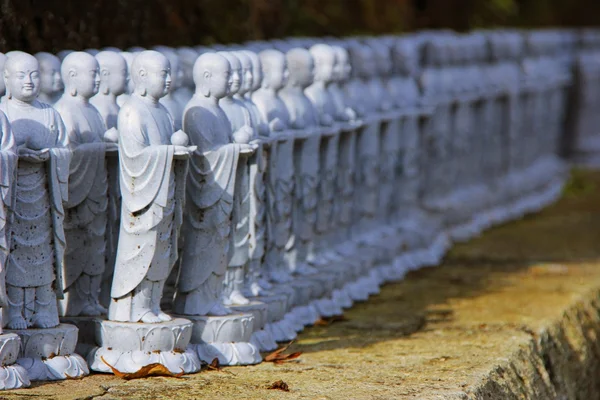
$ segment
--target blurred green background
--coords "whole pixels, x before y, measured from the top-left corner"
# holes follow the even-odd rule
[[[449,28],[461,31],[482,27],[489,28],[501,26],[533,27],[550,26],[585,26],[600,25],[600,0],[88,0],[0,0],[0,52],[16,49],[32,52],[44,50],[54,52],[67,48],[73,49],[96,48],[110,45],[125,48],[135,45],[147,47],[158,44],[183,45],[240,42],[251,39],[265,39],[297,35],[316,36],[330,35],[339,36],[361,33],[382,33],[411,31],[432,28]]]

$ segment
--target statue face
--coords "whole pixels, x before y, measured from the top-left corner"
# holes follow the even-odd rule
[[[308,87],[313,83],[315,75],[315,67],[314,62],[312,57],[307,57],[305,63],[297,68],[297,79],[299,84],[303,87]]]
[[[242,76],[241,65],[240,67],[239,63],[236,65],[232,65],[231,72],[231,76],[229,90],[229,94],[231,95],[236,94],[239,90],[241,86],[241,82]]]
[[[263,79],[267,80],[268,85],[276,91],[284,87],[287,83],[289,75],[289,72],[287,68],[285,57],[281,56],[282,57],[273,57],[268,61],[269,63],[268,74],[263,77]]]
[[[334,74],[334,59],[328,55],[323,55],[319,61],[316,70],[315,79],[320,80],[325,82],[329,82],[333,80]]]
[[[32,102],[38,96],[40,89],[40,79],[39,66],[37,60],[31,56],[23,57],[15,55],[21,59],[15,64],[5,70],[8,75],[5,79],[6,88],[10,93],[13,98],[25,102]]]
[[[171,84],[171,72],[168,60],[164,57],[153,59],[146,63],[145,64],[140,72],[140,76],[142,80],[141,84],[145,88],[148,95],[156,99],[159,99],[165,96],[169,91]]]
[[[228,93],[233,80],[231,68],[227,65],[224,65],[220,68],[216,68],[211,72],[210,77],[210,90],[213,95],[218,99],[225,97]]]
[[[242,65],[241,74],[242,72],[241,88],[240,93],[246,93],[252,90],[253,82],[253,72],[252,65],[248,57],[241,57],[240,60]]]
[[[78,94],[85,98],[90,98],[98,93],[99,85],[100,84],[99,69],[97,62],[92,58],[91,60],[82,62],[80,66],[74,71],[74,75],[70,75],[69,80],[69,85],[75,88]]]
[[[113,67],[109,72],[107,78],[107,82],[109,90],[113,95],[118,96],[126,92],[129,81],[129,77],[126,65],[118,67]]]
[[[60,68],[61,66],[58,58],[48,58],[40,62],[40,91],[44,93],[51,94],[57,93],[63,91],[63,84],[60,73]]]

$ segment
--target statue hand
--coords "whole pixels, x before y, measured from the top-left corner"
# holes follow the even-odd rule
[[[347,115],[349,120],[353,121],[357,119],[357,115],[355,111],[354,110],[350,108],[346,108],[345,113]]]
[[[272,120],[269,124],[271,131],[281,131],[285,129],[285,126],[281,120],[277,117],[276,118]]]
[[[179,159],[185,159],[189,158],[192,153],[197,150],[197,146],[183,146],[175,145],[174,148],[174,158]]]
[[[240,154],[247,155],[255,154],[254,153],[258,146],[255,144],[238,144]]]
[[[249,143],[251,139],[253,136],[253,130],[250,126],[246,125],[245,125],[237,131],[233,133],[233,136],[235,143]]]
[[[332,117],[328,114],[323,114],[321,117],[321,125],[328,126],[329,126],[333,125],[334,121]]]
[[[113,127],[105,132],[104,135],[104,141],[111,143],[118,143],[118,133],[117,129]]]

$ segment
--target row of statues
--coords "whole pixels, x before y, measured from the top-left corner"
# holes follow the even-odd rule
[[[411,269],[438,264],[452,242],[469,239],[490,226],[536,211],[558,198],[568,170],[558,154],[570,119],[569,103],[578,48],[573,31],[498,31],[468,33],[426,32],[411,35],[333,39],[299,38],[225,46],[140,49],[28,54],[17,50],[0,56],[5,87],[0,86],[0,171],[2,200],[0,210],[0,300],[5,348],[0,386],[6,389],[27,386],[30,380],[51,380],[85,376],[91,370],[132,372],[157,361],[175,373],[193,373],[216,357],[224,366],[260,363],[260,351],[270,351],[322,317],[331,317],[378,292],[383,283],[400,279]]]

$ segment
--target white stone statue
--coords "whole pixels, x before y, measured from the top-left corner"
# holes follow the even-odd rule
[[[52,105],[56,103],[63,93],[64,86],[61,76],[61,60],[55,55],[45,52],[40,52],[35,54],[40,66],[40,93],[38,97],[39,101]]]
[[[128,71],[125,59],[118,52],[108,51],[102,51],[96,55],[100,70],[100,85],[99,92],[90,99],[90,103],[97,109],[101,116],[107,129],[104,139],[108,142],[118,143],[117,120],[120,107],[117,103],[117,97],[123,94],[127,89]],[[106,263],[100,295],[100,302],[104,307],[108,307],[110,300],[110,292],[116,256],[120,226],[121,202],[119,175],[119,165],[118,152],[111,151],[107,153],[106,163],[108,182],[108,223],[106,235]]]
[[[250,259],[250,201],[251,197],[248,158],[246,154],[238,163],[237,167],[236,186],[234,192],[234,201],[232,213],[232,246],[225,284],[224,303],[228,305],[241,305],[248,304],[249,300],[242,293],[244,286],[246,269]],[[256,134],[251,115],[249,111],[241,100],[235,97],[241,87],[243,80],[241,62],[232,52],[218,52],[228,60],[231,67],[232,83],[226,96],[219,100],[219,104],[230,122],[232,135],[239,135],[239,139],[233,139],[240,142],[249,142],[255,138]]]
[[[5,54],[1,53],[0,54],[0,71],[3,71],[4,69],[4,65],[7,59],[7,57]],[[4,98],[3,97],[5,93],[5,86],[4,81],[2,78],[0,81],[0,98]]]
[[[187,183],[187,199],[183,233],[185,239],[181,257],[179,278],[173,311],[194,321],[193,346],[202,360],[209,362],[216,356],[223,365],[252,364],[260,361],[259,350],[249,343],[253,330],[254,317],[250,314],[234,313],[222,304],[224,284],[230,252],[232,216],[234,205],[238,163],[246,161],[240,156],[253,154],[257,146],[249,144],[250,132],[247,126],[232,134],[229,120],[219,105],[219,101],[229,93],[232,77],[231,67],[227,59],[216,53],[206,53],[198,58],[194,67],[194,77],[196,92],[184,111],[183,124],[197,150],[192,154]]]
[[[119,112],[118,126],[119,130],[119,154],[121,169],[121,189],[122,199],[121,228],[111,295],[113,299],[109,308],[109,320],[154,323],[172,319],[159,308],[164,283],[177,258],[177,241],[183,213],[185,174],[185,164],[191,150],[186,145],[186,136],[181,132],[174,133],[172,118],[158,100],[167,94],[171,79],[168,60],[158,52],[147,51],[141,53],[133,60],[131,73],[135,86],[134,93]]]
[[[15,196],[17,157],[17,146],[9,123],[4,113],[0,111],[0,232],[0,308],[8,307],[5,282],[6,268],[10,250],[11,229],[10,225],[13,219],[13,211]],[[19,365],[13,365],[17,359],[20,351],[20,338],[16,334],[3,333],[0,323],[0,357],[3,361],[0,371],[0,390],[26,387],[30,384],[27,372]]]
[[[63,61],[61,70],[66,92],[56,104],[56,110],[61,114],[66,130],[72,155],[70,166],[68,200],[64,203],[65,213],[64,225],[66,242],[64,299],[60,301],[59,314],[63,316],[94,316],[105,314],[107,310],[98,302],[105,265],[108,194],[108,186],[105,156],[107,150],[116,151],[116,143],[105,143],[104,135],[107,130],[102,117],[95,107],[88,100],[97,93],[100,85],[99,68],[97,60],[86,52],[75,52],[70,54]]]
[[[132,63],[134,58],[137,53],[127,52],[121,52],[120,55],[125,59],[127,66],[127,76],[126,80],[127,82],[127,86],[125,92],[118,96],[117,97],[117,105],[121,106],[128,100],[134,89],[134,83],[131,77],[131,71]]]
[[[171,79],[169,60],[157,51],[143,51],[136,56],[131,67],[131,76],[134,82],[134,92],[120,110],[118,118],[122,206],[118,249],[107,321],[98,321],[96,340],[100,346],[87,354],[91,369],[102,372],[112,372],[107,363],[122,372],[134,372],[151,363],[161,363],[173,373],[192,373],[200,370],[200,363],[195,352],[187,349],[192,333],[193,325],[189,320],[171,317],[161,310],[160,305],[164,284],[178,257],[178,238],[183,215],[187,161],[196,147],[188,145],[188,136],[181,131],[174,132],[173,120],[158,100],[167,94]]]
[[[65,216],[63,204],[68,198],[68,182],[71,153],[68,147],[69,141],[60,115],[50,106],[36,100],[40,87],[40,74],[38,61],[30,54],[20,53],[9,57],[5,65],[4,76],[7,92],[7,99],[0,107],[10,121],[19,152],[14,208],[14,218],[11,224],[11,247],[6,269],[7,306],[3,310],[3,324],[20,335],[23,345],[20,356],[32,380],[50,380],[87,375],[89,371],[83,359],[74,353],[77,340],[77,327],[58,323],[57,297],[62,298],[67,279],[65,264],[65,236],[63,223]],[[51,354],[60,356],[48,359]]]

